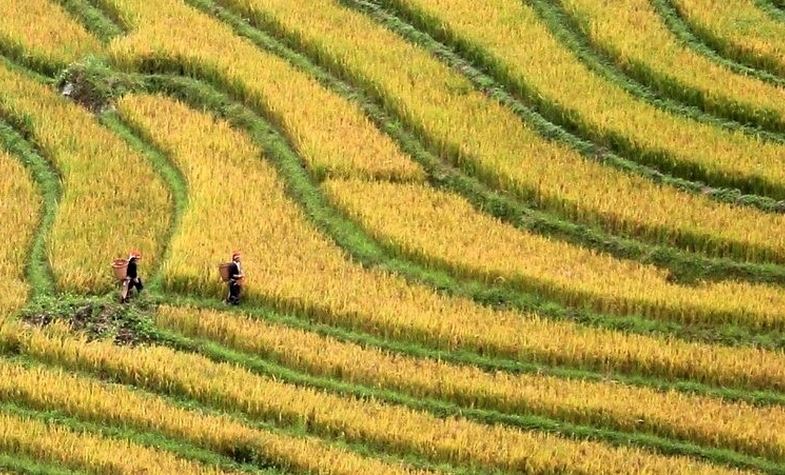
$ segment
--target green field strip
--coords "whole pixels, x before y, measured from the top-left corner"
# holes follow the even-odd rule
[[[52,295],[55,290],[55,282],[47,254],[47,245],[56,215],[58,202],[62,195],[61,180],[54,166],[46,159],[13,127],[0,119],[0,145],[19,159],[30,172],[38,188],[42,201],[42,206],[39,223],[29,249],[27,263],[25,270],[26,279],[31,288],[33,298],[44,295]]]
[[[625,326],[624,329],[628,329],[629,328]],[[735,330],[732,332],[736,333],[738,332],[735,332]],[[716,337],[713,338],[716,339]]]
[[[161,266],[169,259],[171,240],[178,228],[183,215],[188,205],[188,189],[186,181],[180,170],[175,167],[162,152],[154,147],[148,137],[144,137],[143,131],[133,129],[119,118],[114,111],[105,111],[99,117],[100,122],[115,133],[141,154],[147,157],[155,170],[166,183],[172,196],[171,220],[166,236],[162,241],[166,244],[157,268],[150,271],[152,278],[148,280],[148,286],[150,290],[160,289],[162,285]]]
[[[211,466],[225,470],[239,471],[260,475],[282,475],[286,472],[269,469],[261,469],[252,465],[235,461],[225,456],[206,450],[185,442],[165,437],[159,434],[138,431],[125,427],[115,427],[97,423],[87,422],[70,416],[60,411],[42,411],[32,410],[19,403],[4,401],[0,405],[0,413],[4,413],[27,419],[37,420],[49,424],[54,424],[62,426],[72,431],[86,433],[102,437],[128,441],[135,444],[166,451],[184,459],[194,461],[206,466]]]
[[[736,46],[731,44],[707,29],[702,27],[681,12],[674,0],[652,0],[653,4],[659,9],[662,15],[675,33],[680,34],[684,40],[688,40],[688,44],[700,52],[718,60],[723,64],[732,65],[741,72],[745,72],[764,80],[785,81],[785,72],[782,65],[767,57],[759,57],[745,52]]]
[[[770,109],[757,108],[747,102],[734,100],[732,94],[712,101],[706,101],[706,93],[702,90],[670,76],[636,60],[625,61],[607,45],[594,41],[580,24],[580,20],[566,11],[564,2],[556,3],[540,0],[528,0],[536,9],[555,36],[593,71],[626,91],[658,108],[702,122],[729,129],[742,131],[750,135],[785,144],[785,115]],[[767,81],[778,87],[785,88],[785,80],[775,82]]]
[[[240,35],[254,42],[258,47],[277,55],[316,79],[325,87],[359,106],[378,128],[394,139],[403,150],[426,170],[433,186],[458,193],[472,203],[478,211],[487,213],[517,227],[602,251],[623,259],[632,259],[669,269],[678,281],[724,279],[730,278],[753,282],[780,283],[780,267],[738,262],[726,259],[706,258],[671,247],[648,245],[638,241],[608,234],[597,228],[572,223],[552,214],[535,209],[532,205],[496,192],[473,177],[469,176],[442,160],[407,128],[396,114],[385,110],[379,98],[373,98],[372,93],[349,83],[332,74],[301,53],[293,50],[225,8],[219,6],[209,0],[188,0],[191,4],[227,23]],[[785,208],[785,202],[777,205]],[[596,152],[586,149],[587,154]]]
[[[265,375],[296,385],[312,387],[342,396],[384,401],[420,411],[426,411],[438,417],[463,417],[490,425],[502,424],[527,430],[534,430],[556,434],[569,438],[573,437],[604,442],[613,445],[633,445],[647,448],[666,455],[686,455],[699,457],[711,462],[743,468],[759,469],[768,473],[785,473],[785,465],[769,461],[764,458],[747,456],[733,451],[714,447],[707,447],[695,442],[677,439],[644,431],[634,433],[616,430],[611,422],[588,425],[571,422],[569,417],[556,418],[534,412],[528,413],[509,413],[486,407],[467,407],[441,398],[410,395],[404,389],[371,387],[358,382],[347,382],[328,376],[304,373],[303,369],[282,364],[271,356],[267,358],[260,357],[227,347],[214,341],[190,337],[164,330],[161,336],[178,349],[197,352],[217,362],[225,362],[240,365],[258,374]]]
[[[340,212],[333,209],[298,157],[280,133],[237,104],[232,104],[218,94],[194,87],[187,91],[181,90],[173,95],[190,103],[195,107],[212,110],[249,133],[273,160],[280,173],[288,182],[287,188],[292,198],[301,205],[318,229],[325,233],[337,244],[366,266],[379,266],[403,275],[416,282],[424,282],[439,289],[456,286],[450,272],[437,268],[438,275],[434,278],[432,271],[408,260],[403,260],[390,256],[392,249],[382,245],[372,239],[355,223],[348,219]],[[603,316],[597,317],[590,312],[584,312],[582,322],[607,328],[646,332],[662,331],[662,324],[634,317],[621,319]],[[536,310],[553,317],[569,315],[570,311],[562,310],[541,298],[508,288],[503,289],[508,296],[501,303],[526,311]],[[714,338],[736,338],[744,325],[707,325],[703,327],[699,325],[694,333],[710,335]],[[479,282],[472,282],[469,288],[478,286],[483,294],[499,292]],[[481,303],[489,303],[488,297],[479,297],[475,291],[467,295]],[[690,329],[683,334],[691,334]]]
[[[71,470],[57,465],[51,465],[29,458],[13,454],[4,453],[0,452],[0,468],[14,474],[23,475],[87,475],[87,472]]]
[[[148,256],[163,247],[156,232],[157,227],[163,228],[162,223],[154,221],[163,209],[156,206],[168,200],[167,192],[152,170],[138,165],[145,162],[144,158],[109,131],[104,131],[94,116],[84,109],[62,98],[52,86],[52,81],[44,80],[24,66],[0,54],[0,67],[7,67],[3,80],[19,88],[17,96],[10,89],[2,91],[7,94],[0,116],[51,161],[58,174],[67,169],[68,174],[61,177],[70,181],[60,184],[63,193],[58,202],[58,208],[46,247],[50,264],[57,283],[57,290],[83,294],[83,289],[75,290],[76,282],[89,282],[93,289],[106,290],[112,287],[108,261],[119,253],[125,253],[130,246],[139,247],[148,252]],[[133,208],[127,200],[110,200],[104,203],[106,209],[94,206],[92,215],[77,212],[78,207],[93,202],[108,189],[118,190],[121,174],[112,174],[120,165],[120,156],[125,157],[125,166],[137,166],[136,174],[149,178],[144,192],[146,200],[135,202]],[[109,214],[112,208],[126,214],[128,218],[137,217],[141,225],[115,233],[109,231],[122,225],[114,218],[100,227],[96,221],[102,213]],[[89,153],[104,160],[91,160],[99,166],[82,166],[87,159]],[[79,137],[71,135],[71,128],[80,126],[90,131],[88,135],[81,129]],[[128,192],[129,197],[143,194],[139,188],[131,187]],[[61,126],[64,131],[60,136],[55,133]],[[64,222],[79,224],[66,227]],[[66,119],[57,123],[58,115]],[[92,59],[86,64],[93,64],[96,60]]]
[[[108,43],[114,38],[120,36],[124,33],[117,23],[111,20],[105,15],[104,11],[98,8],[89,0],[55,0],[91,33],[104,43]]]
[[[620,161],[627,166],[620,169],[639,172],[655,169],[653,178],[658,182],[676,185],[685,190],[693,190],[695,181],[718,188],[716,192],[724,202],[741,193],[752,193],[751,200],[756,201],[762,198],[764,203],[782,199],[780,186],[761,176],[743,178],[726,176],[716,170],[702,171],[697,163],[673,158],[674,153],[653,145],[648,148],[635,145],[630,139],[618,132],[611,130],[600,132],[577,112],[567,110],[530,88],[523,80],[515,78],[503,61],[489,52],[483,47],[467,40],[448,29],[440,20],[422,12],[400,0],[341,0],[342,4],[365,12],[375,20],[414,44],[424,47],[436,57],[463,74],[474,83],[476,87],[508,107],[525,120],[521,113],[529,109],[535,110],[539,116],[558,125],[582,140],[602,144],[601,149],[609,148],[618,154],[612,154],[602,162],[610,165]],[[721,128],[723,133],[732,133],[726,128]],[[741,198],[740,203],[748,202]]]
[[[271,307],[255,303],[244,305],[241,309],[229,308],[220,301],[192,295],[167,293],[156,297],[159,303],[215,310],[250,317],[265,322],[314,333],[321,336],[330,337],[342,342],[354,343],[366,348],[377,349],[393,354],[448,362],[453,364],[476,367],[490,373],[501,372],[512,374],[539,374],[568,379],[595,381],[615,380],[624,385],[646,387],[661,391],[675,390],[689,394],[708,396],[733,402],[742,401],[756,406],[775,405],[785,405],[785,394],[777,391],[753,387],[733,387],[727,384],[708,384],[688,377],[676,378],[659,375],[655,369],[643,372],[632,368],[622,372],[588,366],[551,364],[536,360],[510,359],[490,354],[482,354],[469,350],[447,350],[404,339],[392,339],[365,332],[357,329],[314,322],[306,314],[282,313]]]
[[[739,74],[751,76],[770,83],[776,84],[785,82],[785,80],[779,76],[763,70],[739,62],[722,54],[712,46],[706,43],[681,16],[671,0],[651,0],[651,3],[658,12],[664,23],[679,40],[700,54],[725,67]]]

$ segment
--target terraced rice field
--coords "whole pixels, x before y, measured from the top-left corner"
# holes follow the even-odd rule
[[[785,473],[785,33],[785,4],[779,0],[298,0],[5,0],[0,3],[0,426],[0,473],[72,474],[299,473],[377,474],[478,473]],[[122,305],[110,263],[140,249],[144,292]],[[241,306],[227,306],[217,267],[239,248],[247,277]]]

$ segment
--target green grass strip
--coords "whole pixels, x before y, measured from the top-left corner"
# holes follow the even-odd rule
[[[59,176],[51,163],[41,156],[15,128],[0,119],[0,146],[19,159],[31,174],[35,182],[42,200],[39,222],[31,243],[26,261],[25,276],[31,288],[33,299],[41,296],[54,294],[55,288],[55,282],[47,254],[47,245],[56,216],[58,203],[62,193]]]
[[[782,0],[755,0],[756,6],[768,14],[770,18],[776,21],[785,21],[785,2]]]
[[[755,77],[761,80],[773,83],[782,83],[785,79],[777,73],[777,68],[772,66],[772,62],[766,58],[760,58],[737,50],[712,33],[689,21],[678,9],[672,0],[651,0],[652,4],[663,19],[665,23],[676,36],[691,48],[718,63],[738,73]]]
[[[633,144],[624,136],[612,133],[600,134],[589,125],[575,118],[567,111],[542,97],[525,83],[512,77],[501,61],[481,47],[465,40],[446,28],[438,19],[407,6],[398,0],[340,0],[342,4],[366,13],[370,17],[408,41],[423,48],[471,81],[476,88],[507,107],[546,138],[560,139],[588,157],[629,173],[635,173],[656,182],[666,184],[691,193],[703,193],[718,201],[754,207],[769,212],[785,211],[785,187],[768,183],[760,179],[741,179],[720,176],[716,172],[710,176],[696,165],[669,159],[668,153],[658,150],[641,149]],[[748,194],[760,190],[772,196]],[[601,147],[607,147],[622,154],[609,153]],[[624,157],[635,157],[634,161]]]
[[[501,424],[529,431],[545,432],[568,438],[599,441],[616,446],[640,446],[665,455],[685,455],[702,458],[712,462],[741,468],[756,469],[769,473],[785,473],[785,465],[770,462],[763,458],[744,455],[731,450],[703,447],[698,444],[669,438],[647,433],[632,433],[614,430],[609,422],[606,427],[593,427],[533,414],[507,414],[495,410],[472,407],[466,407],[439,399],[416,397],[394,390],[367,387],[361,384],[344,382],[330,377],[313,376],[268,360],[230,349],[212,341],[188,338],[175,333],[161,331],[162,337],[180,350],[193,351],[218,362],[238,364],[256,373],[284,381],[294,385],[312,387],[345,397],[353,397],[366,400],[379,400],[409,408],[416,411],[427,412],[439,418],[462,417],[485,424],[494,425]]]
[[[126,123],[113,111],[107,111],[100,114],[99,119],[102,124],[128,143],[131,147],[147,158],[154,169],[167,185],[172,197],[171,221],[166,236],[162,241],[166,244],[157,268],[152,271],[153,278],[149,280],[148,289],[153,290],[160,289],[162,284],[161,266],[170,258],[170,246],[172,238],[178,228],[188,204],[188,188],[185,178],[177,167],[168,159],[164,153],[152,145],[151,141],[144,131],[133,129]]]
[[[450,275],[456,272],[446,263],[438,268],[443,275],[433,276],[433,269],[423,270],[406,264],[419,259],[415,256],[407,255],[396,247],[376,244],[379,250],[374,250],[372,240],[366,236],[361,249],[368,251],[358,255],[354,246],[358,244],[342,237],[335,238],[333,234],[336,230],[354,234],[366,232],[355,224],[352,230],[348,219],[339,213],[332,213],[316,224],[334,238],[338,244],[362,262],[372,266],[383,262],[384,267],[406,275],[413,275],[416,281],[425,282],[440,289],[455,288],[455,283],[450,281]],[[439,161],[420,146],[418,142],[404,131],[399,123],[392,121],[375,105],[358,91],[311,64],[308,60],[281,45],[262,33],[252,29],[243,32],[263,48],[272,50],[289,60],[298,61],[298,65],[343,96],[354,98],[384,130],[388,131],[430,171],[439,166]],[[494,286],[490,287],[472,274],[461,276],[467,289],[455,293],[468,296],[483,304],[495,305],[500,303],[527,311],[536,311],[561,319],[571,312],[573,318],[586,323],[596,324],[596,320],[608,320],[608,318],[593,318],[590,311],[561,308],[535,294],[540,289],[530,288],[528,293],[521,292],[519,288]],[[734,342],[755,339],[757,344],[771,343],[771,338],[782,341],[781,337],[770,333],[758,341],[757,337],[752,334],[740,336],[746,332],[737,326],[728,326],[720,330],[715,325],[709,325],[697,331],[707,341],[719,341]],[[273,147],[267,151],[287,162],[302,162],[280,136],[274,140],[282,145]],[[290,189],[299,189],[305,185],[311,190],[293,196],[300,202],[305,194],[320,195],[321,191],[313,181],[307,177],[300,176]],[[224,99],[199,100],[196,106],[215,110],[228,109]],[[500,208],[487,199],[488,195],[481,196],[473,195],[475,206],[493,212]],[[226,17],[231,22],[230,13],[212,6],[208,0],[189,0],[194,3]],[[242,112],[234,121],[247,130],[254,119],[249,112]],[[323,214],[330,205],[323,202],[317,202],[310,207],[309,216],[313,217]],[[631,320],[617,320],[612,328],[629,330]],[[294,173],[302,175],[301,165],[297,168],[280,168],[286,177]],[[404,255],[405,263],[385,258],[381,255]],[[344,225],[329,227],[324,222],[335,222],[337,218],[344,221]],[[516,210],[514,222],[520,223],[521,210]],[[241,27],[244,23],[235,17],[232,26]],[[692,333],[690,329],[681,328],[673,332]],[[188,92],[179,92],[180,97],[195,95]],[[264,147],[266,137],[262,135],[259,142]],[[422,279],[429,270],[431,279]],[[233,114],[220,113],[231,120]],[[542,223],[532,223],[529,227],[535,228]],[[499,213],[509,220],[511,214]],[[464,195],[471,193],[461,189]],[[702,269],[710,268],[703,263]],[[440,174],[446,179],[448,174]]]
[[[229,458],[182,441],[169,438],[156,433],[140,432],[124,427],[115,427],[83,421],[65,414],[59,411],[39,411],[30,409],[22,405],[7,401],[0,404],[0,412],[26,419],[35,420],[48,424],[57,424],[77,433],[87,433],[101,437],[123,440],[139,445],[169,452],[181,458],[225,470],[239,470],[247,473],[271,475],[283,473],[279,471],[262,470],[252,465],[244,463],[239,463]]]
[[[114,22],[109,19],[102,10],[98,8],[88,0],[56,0],[72,17],[84,26],[86,30],[92,34],[104,43],[108,43],[113,39],[123,34],[123,30]]]
[[[590,38],[586,31],[587,26],[581,26],[580,20],[567,13],[561,3],[538,0],[527,0],[539,14],[543,22],[557,39],[592,71],[609,82],[618,86],[630,94],[656,107],[677,116],[683,116],[694,120],[776,142],[785,144],[785,121],[775,112],[757,108],[727,99],[718,104],[707,104],[702,91],[658,72],[636,61],[630,62],[621,60],[618,55]],[[773,85],[785,88],[785,81],[777,80]],[[670,97],[687,105],[686,106],[669,99]]]

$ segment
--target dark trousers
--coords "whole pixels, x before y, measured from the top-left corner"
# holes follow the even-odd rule
[[[144,287],[141,278],[137,278],[133,279],[130,279],[129,286],[129,293],[134,287],[138,292],[142,291]]]
[[[229,295],[227,301],[232,304],[236,305],[239,304],[240,300],[241,287],[236,280],[230,280],[228,286],[229,284]]]

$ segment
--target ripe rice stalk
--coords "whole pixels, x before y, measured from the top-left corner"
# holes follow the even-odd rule
[[[208,76],[229,87],[257,109],[269,111],[287,132],[288,137],[309,165],[315,176],[350,176],[359,173],[367,176],[400,180],[423,181],[424,174],[420,167],[406,158],[391,139],[377,130],[357,106],[326,90],[314,79],[300,72],[282,59],[258,49],[249,42],[234,35],[230,29],[178,1],[170,0],[153,3],[143,0],[106,0],[121,12],[126,12],[131,19],[132,34],[113,42],[110,53],[115,63],[124,68],[134,70],[149,62],[182,65],[175,68],[199,76]]]
[[[56,65],[63,66],[80,59],[85,55],[99,53],[103,49],[97,39],[92,36],[77,22],[55,2],[46,0],[5,0],[0,3],[0,49],[28,58],[32,57],[39,65]]]
[[[634,71],[648,68],[650,82],[661,88],[675,91],[681,84],[697,90],[693,100],[706,109],[712,111],[737,110],[757,119],[761,123],[773,122],[781,124],[785,123],[785,88],[768,83],[756,78],[735,73],[691,49],[676,38],[668,29],[651,4],[644,0],[626,0],[618,2],[587,0],[563,0],[563,6],[583,27],[593,43],[600,45],[603,50],[612,52],[616,62],[624,69]]]
[[[754,0],[731,0],[720,2],[713,2],[706,0],[671,0],[675,7],[702,36],[710,41],[711,45],[727,55],[740,57],[743,61],[785,77],[785,24],[771,17],[763,10],[759,8]]]
[[[160,450],[144,447],[122,440],[106,439],[84,433],[74,432],[60,426],[22,418],[0,413],[0,450],[7,454],[11,453],[65,466],[70,468],[83,470],[90,473],[110,475],[143,473],[153,475],[190,474],[218,474],[229,473],[184,460]]]
[[[620,314],[642,314],[653,318],[676,320],[688,323],[734,323],[759,328],[785,328],[785,294],[780,287],[728,281],[685,286],[671,283],[667,271],[653,266],[620,259],[521,230],[477,211],[463,198],[422,185],[357,180],[328,180],[323,185],[328,195],[348,214],[363,225],[376,239],[430,264],[444,265],[492,283],[505,282],[564,301],[573,306],[590,306],[602,312]]]

